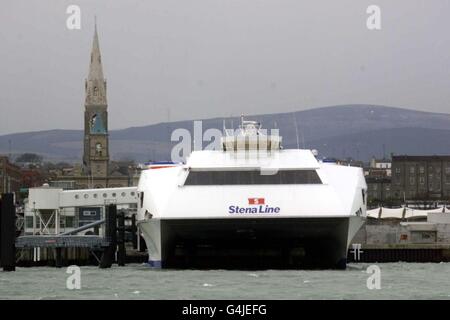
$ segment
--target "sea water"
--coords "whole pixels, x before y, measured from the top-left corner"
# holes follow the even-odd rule
[[[68,289],[67,280],[72,274],[67,273],[67,268],[40,267],[26,268],[19,268],[14,272],[0,272],[0,299],[174,299],[450,299],[450,263],[379,263],[380,289],[369,289],[368,280],[373,274],[366,271],[372,264],[349,264],[347,270],[271,270],[249,271],[207,270],[160,270],[150,269],[147,265],[131,264],[124,267],[114,266],[110,269],[100,269],[96,267],[80,267],[80,289]]]

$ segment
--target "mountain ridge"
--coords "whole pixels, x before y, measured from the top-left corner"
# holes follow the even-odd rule
[[[450,140],[450,114],[421,111],[388,106],[352,104],[351,105],[328,106],[300,111],[253,115],[246,116],[247,119],[261,121],[263,128],[271,129],[275,123],[280,130],[285,148],[297,146],[297,130],[301,148],[304,140],[305,147],[318,149],[322,156],[335,157],[351,157],[367,161],[372,156],[381,155],[380,150],[384,149],[386,153],[419,152],[428,152],[446,154],[450,152],[450,146],[444,139]],[[203,131],[214,127],[222,131],[224,120],[228,129],[233,122],[235,128],[239,122],[239,117],[216,117],[169,122],[162,122],[144,126],[137,126],[110,131],[110,151],[113,159],[132,159],[140,161],[169,159],[171,147],[178,142],[169,142],[171,132],[178,128],[187,129],[192,134],[193,121],[202,120]],[[43,155],[46,160],[77,162],[81,161],[83,130],[50,129],[41,131],[21,132],[0,136],[0,153],[9,153],[9,140],[12,144],[11,153],[16,154],[31,152]],[[427,146],[413,145],[414,140]]]

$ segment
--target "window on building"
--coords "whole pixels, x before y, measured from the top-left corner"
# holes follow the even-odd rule
[[[31,216],[26,216],[25,220],[26,222],[26,228],[33,228],[33,217]]]
[[[409,181],[410,183],[410,185],[414,185],[415,183],[415,178],[414,177],[410,177]]]
[[[65,219],[65,225],[66,223],[65,227],[68,228],[75,228],[75,218],[72,216],[66,216]]]
[[[423,177],[419,177],[419,184],[423,185],[424,183],[425,185],[425,178]]]
[[[399,167],[395,168],[395,173],[397,173],[397,174],[401,173],[401,169],[402,168]]]
[[[419,172],[420,174],[424,174],[425,170],[424,166],[420,166],[419,168]]]
[[[446,166],[445,169],[445,174],[450,175],[450,166]]]
[[[415,168],[416,167],[412,166],[410,168],[410,174],[414,174],[415,172]]]

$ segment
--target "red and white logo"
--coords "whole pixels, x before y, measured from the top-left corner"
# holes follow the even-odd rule
[[[253,198],[248,198],[248,207],[231,205],[228,208],[228,212],[231,214],[269,214],[273,213],[277,214],[280,213],[280,207],[272,207],[268,205],[265,204],[265,198],[259,198],[251,197]]]
[[[265,204],[265,198],[248,198],[248,204],[251,205],[260,205]]]

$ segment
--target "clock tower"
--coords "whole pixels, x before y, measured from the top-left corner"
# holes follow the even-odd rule
[[[90,58],[89,74],[85,82],[85,100],[84,123],[84,144],[83,167],[84,172],[93,182],[95,178],[107,178],[108,174],[109,158],[108,123],[107,104],[107,94],[106,81],[103,75],[97,28],[95,24],[94,38]]]

